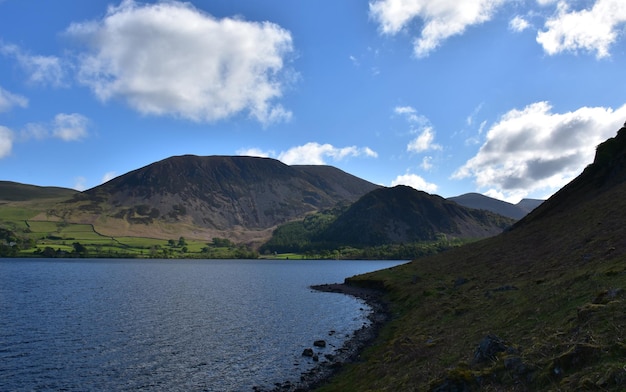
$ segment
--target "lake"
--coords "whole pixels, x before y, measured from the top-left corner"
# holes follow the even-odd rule
[[[315,284],[343,282],[344,278],[401,264],[406,261],[258,260],[131,260],[103,259],[0,259],[0,391],[62,390],[67,391],[83,391],[87,390],[250,391],[255,387],[270,389],[277,383],[287,381],[298,382],[300,375],[315,366],[314,360],[302,356],[303,348],[313,347],[313,340],[323,339],[328,343],[326,348],[316,350],[323,354],[331,354],[356,330],[363,326],[370,310],[361,300],[346,295],[314,291],[308,287]]]

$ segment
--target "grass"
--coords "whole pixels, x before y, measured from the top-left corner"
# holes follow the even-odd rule
[[[351,283],[364,286],[384,286],[394,314],[393,320],[384,328],[375,344],[363,353],[361,362],[345,366],[342,372],[319,391],[416,391],[441,390],[527,391],[531,390],[554,391],[585,390],[622,391],[626,385],[626,233],[623,224],[623,212],[626,207],[626,187],[622,185],[614,192],[605,193],[592,200],[572,206],[565,212],[546,219],[534,220],[501,235],[390,269],[352,278]],[[479,342],[489,335],[495,335],[505,342],[506,350],[495,354],[491,360],[479,363],[474,359]]]

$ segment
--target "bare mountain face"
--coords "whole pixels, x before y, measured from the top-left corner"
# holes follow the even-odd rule
[[[371,246],[392,243],[406,243],[435,240],[442,235],[454,238],[471,239],[484,238],[498,234],[513,223],[512,219],[487,211],[465,207],[436,195],[432,195],[406,186],[398,186],[391,188],[381,188],[368,193],[356,202],[324,231],[325,240],[359,246]]]
[[[288,166],[274,159],[238,156],[198,156],[186,155],[168,158],[128,173],[82,193],[69,203],[85,213],[126,221],[130,225],[170,224],[183,223],[200,228],[224,231],[239,229],[244,230],[264,230],[321,209],[334,206],[339,202],[352,202],[378,186],[329,166]]]

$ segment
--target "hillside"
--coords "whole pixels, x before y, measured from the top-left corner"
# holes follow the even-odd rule
[[[600,145],[593,163],[578,177],[509,230],[500,235],[431,257],[416,260],[406,265],[349,279],[349,284],[385,288],[395,317],[384,329],[375,345],[361,356],[362,361],[350,366],[322,391],[363,390],[392,391],[559,391],[584,390],[623,391],[626,385],[626,374],[624,370],[626,318],[626,230],[623,223],[626,217],[626,126],[616,136]]]
[[[216,233],[238,240],[267,237],[270,229],[277,225],[344,201],[352,202],[378,186],[329,166],[320,167],[288,166],[274,159],[237,156],[195,156],[187,155],[168,158],[120,176],[106,183],[77,195],[70,201],[59,206],[52,214],[67,221],[94,224],[100,232],[112,235],[122,233],[133,235],[164,236],[209,237]]]
[[[486,211],[467,208],[438,196],[419,191],[407,186],[397,186],[390,188],[380,188],[368,193],[353,204],[332,223],[321,235],[324,240],[356,246],[373,246],[392,243],[405,243],[436,240],[443,235],[453,238],[476,239],[496,235],[514,222],[511,220]]]
[[[71,197],[79,191],[71,189],[58,187],[44,187],[18,183],[9,181],[0,181],[0,201],[28,201],[36,199],[67,198]]]
[[[519,203],[515,204],[510,203],[496,199],[477,193],[468,193],[459,196],[448,198],[448,200],[453,201],[461,205],[466,207],[490,211],[500,215],[508,217],[512,219],[518,220],[522,218],[544,201],[535,199],[522,199]]]

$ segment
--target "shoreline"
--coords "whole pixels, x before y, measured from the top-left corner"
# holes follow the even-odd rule
[[[376,339],[382,326],[391,319],[391,315],[388,303],[383,300],[383,291],[375,289],[358,287],[343,283],[312,285],[311,289],[323,292],[329,292],[349,295],[363,300],[372,310],[367,317],[370,323],[355,331],[333,355],[331,359],[322,360],[310,370],[301,374],[299,382],[287,381],[278,385],[269,392],[304,392],[311,391],[327,382],[342,369],[343,365],[360,361],[361,352]],[[255,388],[256,392],[263,390]]]

